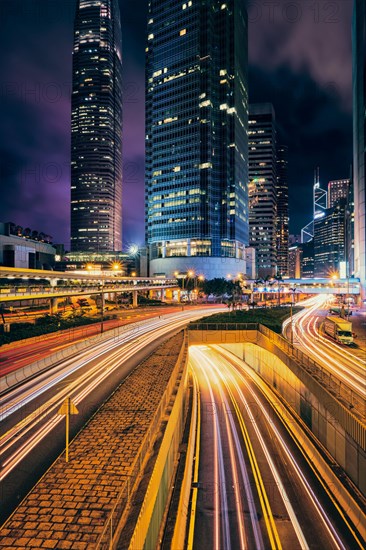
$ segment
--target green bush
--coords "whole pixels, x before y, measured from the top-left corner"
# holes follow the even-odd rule
[[[76,327],[83,326],[100,322],[100,319],[96,318],[93,319],[85,317],[76,317],[64,319],[59,315],[50,316],[49,314],[43,317],[37,318],[35,324],[29,323],[15,323],[11,324],[10,333],[5,333],[4,330],[3,325],[0,325],[0,346],[6,344],[20,340],[47,334],[61,330],[70,329]]]
[[[282,324],[290,315],[290,307],[276,307],[271,309],[259,308],[254,310],[226,312],[212,315],[191,323],[190,326],[199,323],[212,323],[217,324],[219,323],[232,324],[232,329],[236,323],[258,323],[266,326],[275,332],[280,333],[282,332]],[[304,308],[300,307],[293,307],[293,314],[294,314]]]

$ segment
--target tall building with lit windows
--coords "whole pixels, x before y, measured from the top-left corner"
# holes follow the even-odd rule
[[[249,105],[249,197],[250,211],[249,215],[250,227],[250,245],[256,249],[257,271],[259,277],[275,276],[277,272],[277,201],[276,190],[277,182],[276,178],[277,170],[275,112],[271,103],[259,103]]]
[[[350,183],[350,179],[343,179],[339,180],[333,180],[328,182],[328,208],[331,208],[335,206],[338,200],[343,199],[347,199],[349,194]]]
[[[354,5],[352,42],[353,42],[353,160],[354,226],[354,260],[355,276],[360,278],[362,299],[366,299],[366,180],[365,176],[366,158],[366,6],[364,0],[355,0]]]
[[[277,145],[276,172],[276,188],[277,210],[276,235],[277,259],[277,273],[280,275],[289,275],[289,201],[288,178],[288,147],[285,145]]]
[[[75,252],[99,252],[121,251],[122,247],[122,82],[121,27],[118,0],[78,0],[74,29],[72,104],[71,171],[71,249]]]
[[[148,4],[148,31],[146,53],[146,236],[150,254],[150,273],[171,275],[176,271],[183,273],[192,271],[210,278],[245,272],[245,247],[248,243],[248,204],[247,189],[248,173],[247,140],[248,99],[247,82],[247,15],[244,0],[228,0],[224,3],[218,0],[194,1],[151,0]]]

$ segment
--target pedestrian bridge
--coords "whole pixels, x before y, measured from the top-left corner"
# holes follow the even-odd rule
[[[305,294],[331,294],[335,295],[339,294],[348,295],[360,295],[360,280],[354,278],[344,279],[314,278],[312,279],[285,279],[281,281],[276,280],[267,282],[263,281],[247,281],[247,282],[255,293],[279,293],[283,294],[294,292]]]
[[[135,300],[138,291],[163,291],[167,289],[179,289],[176,279],[172,279],[155,277],[151,278],[143,277],[129,277],[122,275],[121,271],[110,270],[106,271],[71,271],[63,272],[0,267],[0,302],[7,302],[23,300],[52,298],[56,299],[71,296],[79,296],[95,294],[105,295],[109,293],[124,292],[132,292]]]

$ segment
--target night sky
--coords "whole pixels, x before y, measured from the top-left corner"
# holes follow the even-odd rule
[[[279,142],[289,145],[290,232],[298,232],[310,219],[312,208],[313,167],[320,165],[321,184],[326,185],[328,180],[348,177],[352,154],[352,75],[351,36],[352,0],[316,0],[280,1],[260,0],[249,3],[249,93],[251,102],[270,101],[274,104],[279,132]],[[10,221],[53,235],[53,241],[69,246],[70,131],[73,24],[76,0],[0,0],[0,222]],[[144,55],[147,0],[120,0],[123,38],[124,72],[124,185],[123,229],[125,245],[144,241]]]

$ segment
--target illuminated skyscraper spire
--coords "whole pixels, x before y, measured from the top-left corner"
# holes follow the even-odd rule
[[[317,167],[314,173],[313,199],[313,218],[314,220],[318,218],[323,216],[327,207],[327,190],[321,188],[320,185],[319,167]]]
[[[122,84],[121,27],[118,0],[79,0],[77,6],[74,31],[72,109],[71,192],[71,251],[91,252],[118,251],[122,249]]]

